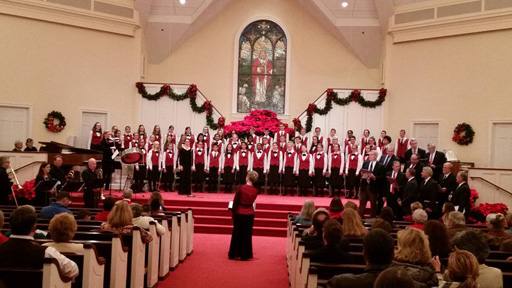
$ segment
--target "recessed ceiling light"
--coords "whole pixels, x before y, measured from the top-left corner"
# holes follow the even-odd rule
[[[186,3],[186,0],[180,0],[180,4],[183,5]]]
[[[347,8],[349,4],[348,2],[344,1],[345,2],[341,2],[343,3],[341,4],[343,8]]]

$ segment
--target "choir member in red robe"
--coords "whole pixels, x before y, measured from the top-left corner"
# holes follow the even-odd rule
[[[329,196],[331,197],[335,196],[340,197],[342,187],[344,183],[343,170],[345,162],[344,156],[340,149],[340,144],[333,144],[331,153],[329,153],[328,173],[329,179],[329,183],[331,186],[331,193]]]
[[[298,168],[297,151],[301,150],[295,150],[293,144],[290,140],[287,145],[287,151],[283,155],[283,163],[282,167],[283,181],[284,190],[283,195],[287,195],[288,190],[293,197],[293,188],[296,187],[296,177],[295,172]],[[297,137],[296,139],[301,140]]]
[[[279,193],[279,188],[281,181],[280,177],[282,169],[282,152],[279,147],[277,142],[273,142],[272,149],[266,154],[267,160],[266,158],[265,164],[266,164],[264,173],[267,174],[268,193],[271,195],[273,194],[278,195]]]
[[[219,148],[215,143],[212,147],[212,151],[209,153],[209,157],[207,159],[206,172],[208,175],[208,193],[216,193],[218,188],[218,181],[220,172],[221,153],[219,152]]]
[[[233,151],[233,146],[227,143],[225,152],[222,154],[221,165],[221,169],[222,181],[225,186],[225,193],[232,193],[233,187],[235,183],[235,172],[237,160],[237,153]]]
[[[161,167],[163,168],[162,182],[164,191],[173,191],[174,172],[177,167],[177,157],[175,149],[173,143],[167,143],[167,149],[163,152],[162,159]]]

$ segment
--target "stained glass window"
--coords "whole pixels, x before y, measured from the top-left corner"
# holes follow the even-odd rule
[[[285,110],[285,106],[287,46],[287,38],[282,28],[274,22],[267,20],[259,20],[249,24],[243,31],[239,40],[238,61],[238,91],[237,112],[242,113],[246,113],[255,109],[266,109],[271,110],[279,114],[283,114]]]

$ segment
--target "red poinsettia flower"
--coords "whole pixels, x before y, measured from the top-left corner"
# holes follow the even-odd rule
[[[197,86],[195,84],[191,84],[189,87],[188,92],[188,97],[191,98],[196,98],[197,94]]]
[[[136,88],[137,88],[139,93],[142,94],[146,92],[146,90],[144,84],[141,82],[137,82],[136,84]]]
[[[312,103],[311,102],[308,106],[307,115],[310,116],[314,114],[315,113],[314,111],[316,107],[316,104]]]
[[[355,89],[353,90],[352,91],[350,96],[352,101],[354,102],[358,102],[360,97],[360,90]]]
[[[301,121],[297,118],[294,118],[293,121],[293,125],[294,123],[295,130],[299,131],[302,127]]]

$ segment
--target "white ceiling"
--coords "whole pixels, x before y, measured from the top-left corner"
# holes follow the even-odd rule
[[[382,52],[389,19],[393,14],[395,6],[433,0],[296,0],[297,5],[301,5],[321,23],[329,31],[369,68],[376,68],[380,66]],[[177,47],[187,39],[202,28],[226,6],[237,0],[188,0],[182,5],[179,0],[136,0],[136,8],[139,12],[142,24],[145,29],[146,46],[149,63],[160,63]],[[348,1],[348,6],[344,9],[341,4]]]

